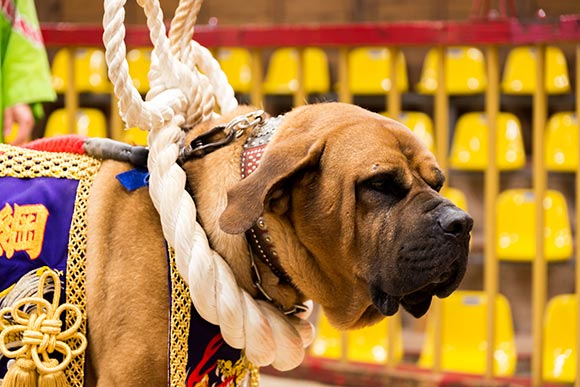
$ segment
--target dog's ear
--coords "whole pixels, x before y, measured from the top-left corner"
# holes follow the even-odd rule
[[[266,205],[270,199],[270,194],[285,181],[298,171],[308,166],[317,164],[323,151],[324,143],[321,139],[311,141],[297,134],[293,135],[272,143],[267,148],[257,169],[250,175],[228,190],[227,199],[227,205],[219,220],[220,228],[225,232],[231,234],[243,233],[253,226],[257,220],[262,214]]]

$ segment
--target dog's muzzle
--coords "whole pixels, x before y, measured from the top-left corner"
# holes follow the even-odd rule
[[[455,206],[448,205],[438,209],[429,221],[431,225],[425,232],[416,231],[407,236],[407,243],[403,242],[398,249],[396,262],[397,270],[396,279],[380,280],[371,283],[370,291],[373,304],[383,315],[390,316],[395,314],[401,304],[413,317],[420,317],[426,313],[430,306],[433,295],[442,298],[447,297],[457,288],[465,273],[469,248],[470,232],[473,225],[473,220],[468,214]]]

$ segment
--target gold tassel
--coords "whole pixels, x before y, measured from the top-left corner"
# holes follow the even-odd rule
[[[39,370],[38,387],[67,387],[67,380],[65,375],[62,370],[57,371],[45,372],[43,370]],[[51,359],[42,363],[48,368],[53,368],[58,366],[59,362],[55,359]]]
[[[2,384],[3,387],[37,387],[37,375],[35,363],[32,359],[22,358],[18,358],[14,364],[8,369]]]

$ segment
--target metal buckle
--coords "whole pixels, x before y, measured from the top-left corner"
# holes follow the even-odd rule
[[[226,125],[219,125],[201,134],[192,140],[189,145],[180,150],[179,160],[182,164],[187,161],[194,158],[201,158],[210,153],[233,142],[236,139],[242,136],[248,128],[252,128],[264,122],[264,110],[258,110],[244,115],[238,116],[233,119]],[[216,141],[212,141],[212,138],[223,132],[224,137]]]

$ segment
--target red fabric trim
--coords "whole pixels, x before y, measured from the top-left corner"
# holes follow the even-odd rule
[[[187,387],[194,387],[194,383],[196,384],[202,381],[204,376],[210,372],[214,370],[217,364],[208,364],[210,360],[224,343],[221,332],[212,338],[205,349],[203,357],[199,364],[196,367],[189,375],[187,383]],[[203,373],[202,371],[203,367],[208,367]]]
[[[67,135],[61,136],[38,139],[23,145],[23,148],[41,151],[56,152],[63,152],[77,154],[85,154],[84,148],[85,136],[77,135]]]

